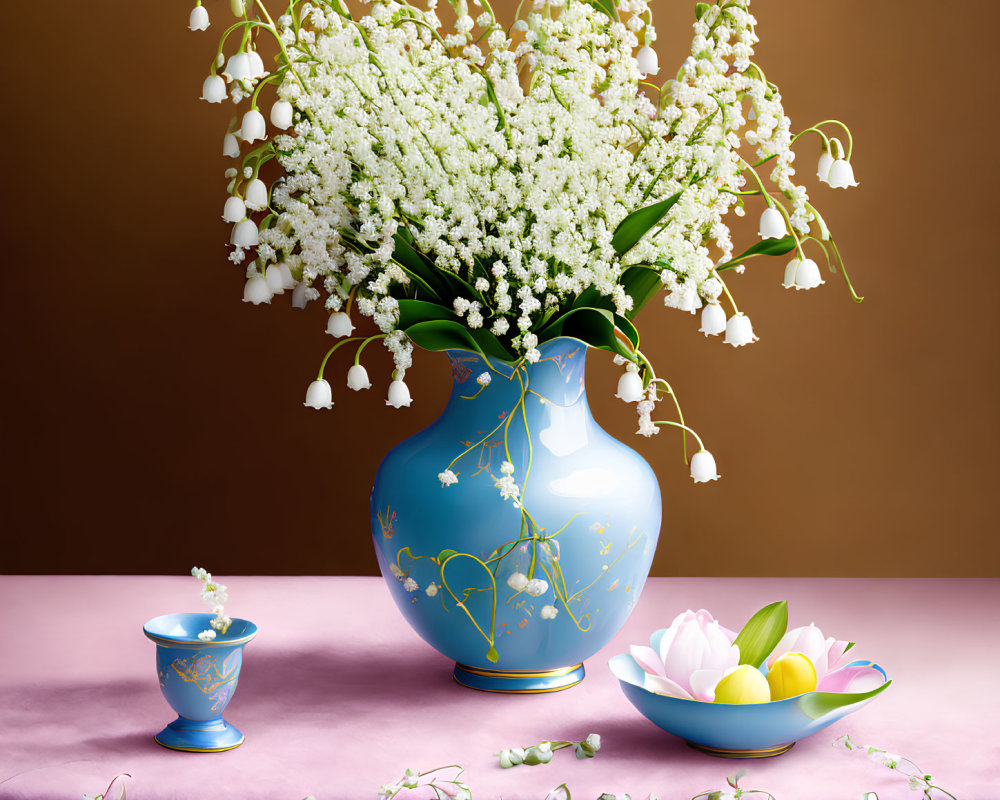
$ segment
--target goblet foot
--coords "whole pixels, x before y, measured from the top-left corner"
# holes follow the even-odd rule
[[[461,685],[482,691],[501,693],[542,693],[560,691],[576,685],[584,679],[585,671],[582,663],[573,666],[539,671],[491,670],[456,663],[454,671],[454,680]]]
[[[191,720],[180,716],[153,737],[157,743],[169,749],[191,752],[219,752],[236,748],[244,742],[245,736],[235,727],[220,717],[207,721]]]

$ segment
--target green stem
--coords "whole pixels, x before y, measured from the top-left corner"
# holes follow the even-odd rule
[[[694,436],[698,443],[700,450],[704,451],[705,449],[702,441],[696,432],[691,428],[678,422],[664,420],[662,421],[653,421],[653,424],[658,425],[663,425],[677,427],[689,432]]]
[[[337,343],[328,350],[321,363],[316,380],[323,380],[323,376],[326,364],[333,353],[342,346],[350,342],[360,340],[364,337],[350,337],[352,338],[345,339]]]
[[[366,338],[358,348],[355,355],[354,363],[355,367],[359,365],[361,353],[368,344],[376,340],[386,338],[387,334],[379,334]]]
[[[816,124],[814,127],[819,127],[823,125],[839,125],[846,133],[848,140],[848,146],[846,156],[846,160],[850,160],[853,148],[853,138],[849,127],[844,123],[839,120],[833,119],[829,120],[825,120]]]

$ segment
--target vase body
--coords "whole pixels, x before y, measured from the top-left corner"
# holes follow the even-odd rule
[[[371,522],[376,553],[392,597],[407,620],[430,645],[457,662],[456,679],[475,688],[499,691],[550,691],[580,682],[583,661],[604,646],[620,628],[637,602],[652,562],[661,520],[661,498],[655,475],[643,458],[600,428],[589,411],[584,382],[586,345],[564,337],[542,344],[540,361],[518,367],[463,351],[449,351],[453,375],[452,395],[443,414],[434,424],[392,449],[379,468],[371,498]],[[510,469],[507,499],[501,495],[505,461]]]
[[[232,749],[243,743],[245,737],[238,729],[223,719],[222,714],[235,692],[242,665],[243,648],[256,634],[256,625],[246,620],[234,619],[227,632],[210,641],[201,641],[197,634],[209,628],[214,615],[203,613],[178,613],[155,618],[144,625],[144,634],[156,643],[156,663],[161,693],[179,717],[153,737],[160,745],[171,749],[194,752],[217,752]]]

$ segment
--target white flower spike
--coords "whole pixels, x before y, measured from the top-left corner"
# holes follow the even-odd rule
[[[703,333],[707,336],[714,336],[725,332],[727,327],[726,314],[719,303],[713,303],[705,306],[701,315],[701,327],[698,331]]]
[[[207,30],[210,25],[209,16],[206,9],[199,3],[190,11],[188,28],[193,31],[202,31]]]
[[[244,292],[243,301],[258,305],[263,303],[269,304],[273,294],[264,277],[258,275],[254,275],[248,279],[245,285]]]
[[[287,130],[292,125],[293,119],[293,107],[288,101],[280,100],[273,104],[270,113],[270,120],[272,125],[277,128],[283,130]]]
[[[326,333],[337,338],[348,336],[353,332],[355,328],[349,315],[344,312],[334,312],[329,318]]]
[[[395,408],[408,407],[411,405],[412,401],[409,390],[404,381],[400,380],[393,380],[389,387],[387,397],[386,404]]]
[[[659,72],[658,61],[658,57],[654,49],[648,45],[644,45],[636,55],[636,62],[639,72],[650,76],[655,75]]]
[[[269,264],[265,271],[265,280],[268,286],[274,295],[284,294],[284,280],[280,268],[275,264]]]
[[[225,81],[220,75],[209,75],[203,83],[201,99],[211,103],[220,103],[224,101],[227,95]]]
[[[690,473],[692,478],[695,483],[707,482],[716,480],[721,477],[717,472],[715,459],[709,451],[702,449],[693,456],[690,463]]]
[[[762,239],[779,239],[784,238],[787,234],[787,230],[784,218],[780,211],[773,207],[767,207],[760,217],[759,234]]]
[[[252,143],[258,140],[264,140],[266,137],[266,126],[264,118],[260,111],[255,108],[246,112],[242,119],[240,133],[241,138],[248,143]]]
[[[232,223],[237,223],[246,218],[246,207],[242,199],[237,196],[230,196],[226,201],[224,208],[222,217],[224,221]]]
[[[327,381],[323,379],[319,379],[312,382],[307,389],[306,399],[304,405],[318,410],[331,408],[333,404],[331,387]]]
[[[854,187],[859,185],[855,180],[853,169],[849,161],[845,159],[838,159],[830,166],[828,183],[833,188],[843,188]]]
[[[257,246],[259,242],[259,233],[256,225],[251,219],[245,219],[235,225],[233,231],[231,239],[231,244],[241,248],[252,247]]]
[[[744,346],[758,340],[758,337],[754,334],[751,322],[746,315],[741,312],[729,318],[726,325],[726,330],[725,343],[737,347]]]
[[[262,180],[255,178],[247,185],[245,195],[245,202],[247,207],[255,211],[260,211],[266,209],[268,205],[268,191],[266,186]]]
[[[633,372],[627,371],[619,378],[616,397],[628,403],[638,402],[643,399],[645,392],[642,379],[638,372]]]
[[[349,369],[347,377],[347,384],[350,389],[357,391],[368,389],[372,387],[367,371],[363,365],[356,364]]]

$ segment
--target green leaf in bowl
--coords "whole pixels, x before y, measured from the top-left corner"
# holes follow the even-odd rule
[[[748,664],[758,669],[767,656],[772,652],[787,630],[788,618],[787,601],[778,601],[762,608],[751,617],[733,642],[740,648],[740,665]]]

